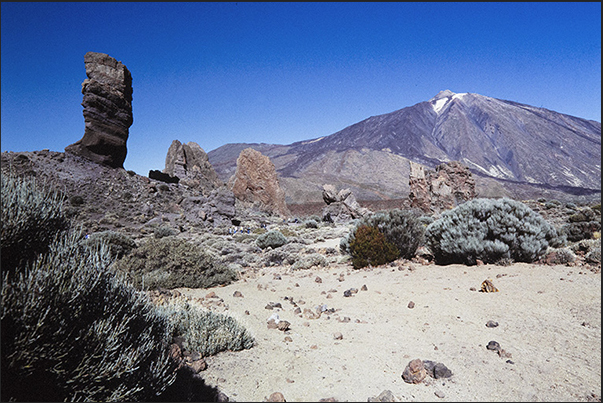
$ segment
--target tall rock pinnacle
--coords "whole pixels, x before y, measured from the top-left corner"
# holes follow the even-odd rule
[[[97,163],[116,168],[122,167],[127,153],[126,143],[129,133],[129,127],[133,124],[132,103],[132,75],[125,65],[106,54],[93,52],[87,52],[84,58],[87,77],[82,84],[82,88],[85,125],[85,133],[82,139],[66,147],[64,151],[87,158]]]

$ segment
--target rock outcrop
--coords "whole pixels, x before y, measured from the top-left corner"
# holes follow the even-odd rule
[[[104,53],[87,52],[84,58],[87,77],[82,84],[83,103],[82,103],[85,122],[85,133],[82,139],[66,147],[64,151],[84,157],[100,164],[115,168],[122,167],[127,153],[126,143],[129,133],[129,127],[133,124],[132,103],[132,77],[130,71],[122,63]]]
[[[447,163],[443,163],[437,166],[434,171],[428,170],[426,173],[421,165],[410,162],[410,174],[409,181],[410,189],[409,198],[411,203],[411,207],[420,209],[425,212],[438,212],[456,207],[456,206],[477,196],[475,189],[475,182],[469,169],[462,164],[456,161],[452,161]]]
[[[372,212],[369,209],[361,207],[350,189],[343,189],[337,192],[335,186],[328,184],[324,184],[322,193],[323,199],[327,205],[323,210],[322,215],[323,221],[332,222],[341,222],[362,217]]]
[[[217,174],[208,159],[208,157],[204,150],[195,142],[189,142],[184,144],[177,140],[174,140],[168,150],[165,162],[165,167],[163,173],[180,179],[179,183],[194,188],[198,188],[207,193],[223,185]]]
[[[275,168],[270,158],[251,148],[242,150],[237,160],[237,166],[235,174],[231,178],[229,182],[229,187],[233,192],[236,198],[244,202],[249,203],[262,210],[270,213],[274,213],[284,217],[289,217],[291,214],[285,203],[285,194],[280,186]]]

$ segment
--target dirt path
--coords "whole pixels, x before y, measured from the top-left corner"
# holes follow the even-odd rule
[[[388,389],[401,401],[584,401],[601,398],[601,275],[576,267],[517,264],[508,267],[489,265],[473,267],[405,264],[400,267],[384,267],[357,271],[343,265],[293,272],[287,267],[262,268],[254,275],[229,286],[203,290],[180,289],[186,296],[201,297],[213,290],[228,306],[226,313],[238,319],[256,337],[257,345],[250,350],[221,353],[207,359],[210,368],[202,374],[207,383],[217,386],[234,401],[261,401],[274,392],[282,392],[287,401],[315,401],[333,396],[337,401],[364,401]],[[408,362],[416,358],[444,363],[452,372],[453,377],[414,384],[406,384],[400,376]],[[324,305],[337,311],[313,319],[295,314],[291,299],[302,309]],[[291,324],[288,332],[267,328],[267,320],[274,313]],[[486,278],[492,279],[499,292],[485,293],[475,291]],[[492,339],[512,356],[504,358],[485,348]],[[351,297],[344,297],[344,291],[352,288],[360,290]],[[264,307],[271,302],[280,303],[283,307],[269,310]],[[492,328],[484,326],[490,320],[498,322],[500,326]],[[336,332],[342,333],[342,340],[333,339]],[[244,297],[233,297],[234,291],[240,291]],[[342,272],[346,280],[338,281]],[[412,300],[414,308],[407,307]]]

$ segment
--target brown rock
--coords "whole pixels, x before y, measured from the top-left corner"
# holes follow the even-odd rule
[[[411,300],[408,304],[408,308],[411,309],[413,309],[415,307],[415,303],[412,301]]]
[[[422,165],[410,161],[410,173],[409,182],[410,188],[409,199],[411,203],[411,207],[420,209],[426,212],[438,212],[452,208],[477,196],[475,189],[475,182],[469,169],[458,161],[452,161],[447,163],[443,163],[437,166],[434,171],[427,170],[427,173]]]
[[[366,285],[363,285],[360,290],[363,291],[367,291],[368,289]]]
[[[192,369],[194,373],[198,373],[207,369],[207,364],[205,360],[204,359],[200,359],[193,362],[187,365]]]
[[[317,283],[322,283],[322,279],[321,278],[317,276],[314,281]]]
[[[283,394],[280,392],[275,392],[271,394],[266,401],[269,402],[286,402],[286,401]]]
[[[282,331],[284,331],[288,330],[290,326],[290,322],[284,320],[280,320],[277,325],[277,328]]]
[[[337,340],[342,340],[343,338],[343,337],[342,333],[338,332],[337,332],[333,334],[334,339]]]
[[[65,151],[88,159],[100,164],[116,168],[122,168],[127,152],[126,142],[129,135],[129,127],[133,124],[132,103],[132,77],[125,65],[106,54],[93,52],[87,52],[84,57],[87,78],[82,84],[82,88],[85,125],[85,132],[82,139],[66,147]]]
[[[487,279],[482,282],[480,291],[483,292],[497,292],[499,291],[493,284],[491,279]]]
[[[242,298],[244,297],[242,293],[240,291],[236,291],[233,293],[233,297],[238,297]]]
[[[205,152],[196,142],[189,142],[184,144],[175,139],[170,146],[167,153],[163,173],[175,177],[179,178],[181,183],[193,188],[198,188],[210,191],[224,185],[218,177]]]
[[[375,397],[371,397],[366,400],[369,402],[397,402],[399,401],[393,394],[390,390],[384,390],[384,391],[379,394],[379,395]]]
[[[338,400],[334,397],[330,397],[328,398],[322,398],[317,401],[319,402],[338,402]]]
[[[421,382],[426,378],[427,372],[424,366],[423,361],[419,359],[416,359],[409,362],[409,363],[404,370],[402,375],[403,380],[408,383],[412,383],[416,384]]]
[[[280,186],[274,165],[268,157],[251,148],[242,150],[237,160],[237,166],[235,174],[229,182],[229,186],[237,199],[251,204],[262,210],[285,217],[292,216],[286,205],[284,192]]]

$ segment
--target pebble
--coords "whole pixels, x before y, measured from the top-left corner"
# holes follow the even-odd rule
[[[486,347],[489,350],[495,351],[499,351],[501,348],[500,344],[498,342],[494,341],[490,341]]]
[[[317,276],[314,281],[317,283],[322,283],[322,279],[321,278]]]
[[[274,392],[268,397],[267,401],[270,402],[286,402],[286,401],[283,394],[280,392]]]
[[[290,336],[286,336],[284,339],[284,341],[289,342],[293,342],[292,338]]]
[[[363,291],[367,291],[368,289],[366,285],[363,285],[360,290]]]
[[[282,320],[277,323],[277,328],[282,331],[284,331],[288,330],[290,326],[290,322],[283,320]]]
[[[439,398],[444,398],[445,396],[446,395],[442,392],[438,390],[433,393]]]
[[[338,402],[338,400],[334,397],[330,397],[328,398],[322,398],[317,401],[319,402]]]
[[[366,402],[397,402],[398,400],[393,394],[390,390],[383,390],[378,396],[374,397],[369,397]]]
[[[240,298],[244,297],[242,293],[240,291],[236,291],[233,293],[233,297],[242,297]]]
[[[486,327],[493,328],[498,326],[499,325],[498,322],[497,322],[490,320],[486,323]]]
[[[342,340],[343,338],[343,337],[342,333],[338,332],[337,332],[333,334],[334,339],[337,340]]]
[[[245,314],[248,315],[250,315],[250,312],[247,310],[245,310]]]
[[[211,292],[207,294],[206,294],[205,298],[217,298],[217,294],[216,296],[215,292],[211,291],[213,292]]]
[[[405,382],[417,384],[423,381],[427,375],[427,372],[425,368],[422,360],[418,359],[413,359],[415,360],[411,360],[402,373],[402,377]]]
[[[408,305],[409,310],[410,309],[413,309],[415,307],[415,303],[412,301],[410,301]]]

